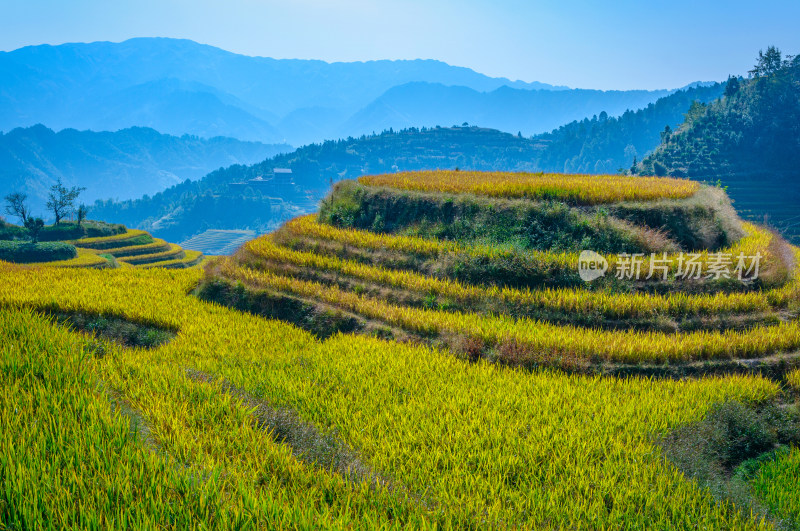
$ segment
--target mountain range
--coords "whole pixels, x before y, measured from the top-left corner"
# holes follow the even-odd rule
[[[374,61],[345,63],[243,56],[183,39],[138,38],[118,43],[103,42],[31,46],[0,54],[0,131],[39,123],[56,130],[67,128],[112,131],[133,126],[146,126],[170,135],[225,136],[268,143],[286,142],[297,145],[397,128],[469,123],[527,135],[548,131],[557,126],[605,111],[611,116],[642,107],[672,92],[668,90],[646,91],[607,91],[574,89],[537,82],[530,83],[486,76],[475,71],[433,60]]]
[[[181,183],[153,196],[135,200],[97,202],[92,211],[100,218],[146,229],[166,239],[180,241],[206,229],[248,229],[261,232],[274,228],[285,217],[317,208],[315,202],[328,192],[333,181],[376,173],[437,168],[450,169],[512,171],[596,171],[616,172],[619,167],[629,167],[637,155],[642,156],[658,145],[660,133],[666,125],[679,126],[693,101],[709,102],[720,96],[724,89],[723,83],[675,92],[640,110],[627,112],[618,118],[609,117],[605,112],[588,119],[573,122],[544,135],[529,137],[473,126],[411,128],[308,145],[250,166],[239,165],[214,171],[198,181]],[[293,173],[294,186],[278,190],[254,185],[250,188],[230,185],[270,175],[274,168],[291,168]]]
[[[113,198],[123,200],[159,192],[183,181],[199,179],[215,168],[237,164],[252,164],[282,152],[293,151],[289,145],[271,145],[220,137],[207,139],[186,135],[179,137],[162,134],[152,129],[136,127],[113,132],[78,131],[73,128],[55,132],[42,125],[26,128],[17,128],[5,134],[0,133],[0,197],[16,191],[25,192],[29,197],[29,205],[38,216],[43,214],[50,186],[60,178],[65,185],[86,187],[80,199],[88,204],[99,199]]]

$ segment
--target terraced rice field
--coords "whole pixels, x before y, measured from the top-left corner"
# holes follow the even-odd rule
[[[798,437],[784,427],[800,426],[797,398],[800,393],[800,250],[760,226],[722,217],[726,209],[699,201],[685,181],[609,180],[621,189],[602,190],[580,176],[565,179],[554,193],[540,175],[490,175],[488,193],[472,175],[437,198],[449,173],[408,175],[335,191],[317,215],[294,219],[275,233],[248,242],[232,256],[211,259],[199,267],[168,269],[203,257],[138,233],[91,242],[78,258],[111,254],[118,269],[0,266],[0,528],[80,527],[291,529],[782,529],[797,526]],[[579,251],[584,242],[650,246],[666,266],[666,278],[632,280],[609,275],[586,283],[578,277]],[[730,428],[703,439],[740,452],[719,474],[737,489],[713,485],[676,459],[669,441],[712,418],[724,406],[747,413],[726,419]],[[719,255],[758,254],[764,259],[763,277],[682,279],[680,255],[692,252],[705,268],[717,262]],[[529,220],[521,230],[491,227],[476,238],[471,217]],[[783,430],[767,450],[753,453],[769,429]],[[778,411],[765,428],[751,419],[765,411]],[[606,252],[610,269],[625,260],[625,252]],[[422,218],[437,208],[452,215],[445,221]],[[607,214],[585,213],[594,204],[602,204]],[[617,231],[611,240],[598,230],[609,227]],[[538,239],[550,227],[559,238]],[[491,194],[517,194],[512,203]],[[691,444],[685,460],[701,454]],[[363,188],[379,189],[380,197],[366,195]],[[713,247],[687,248],[707,240]]]
[[[640,527],[769,528],[769,524],[713,497],[662,459],[652,438],[700,417],[711,404],[727,399],[762,402],[778,393],[778,386],[760,377],[733,376],[686,381],[606,378],[512,370],[487,362],[467,363],[442,350],[344,334],[322,341],[295,327],[200,302],[186,293],[201,277],[202,271],[31,269],[5,265],[0,289],[3,383],[0,399],[0,500],[0,517],[10,528],[44,525],[153,526],[373,528],[380,527]],[[65,311],[115,315],[180,331],[175,341],[153,350],[130,349],[56,327],[35,311],[55,307]],[[291,433],[299,425],[304,437]]]
[[[131,229],[126,232],[116,235],[92,238],[84,238],[70,242],[78,248],[78,256],[74,259],[48,263],[39,265],[58,267],[86,267],[95,268],[118,267],[142,267],[147,268],[156,267],[179,268],[193,267],[200,264],[204,257],[202,253],[195,251],[186,251],[178,245],[169,243],[161,239],[153,238],[148,232],[136,229]]]
[[[652,200],[668,198],[688,198],[699,189],[699,184],[692,180],[669,178],[593,175],[493,172],[447,171],[435,171],[407,172],[361,177],[358,182],[371,186],[380,186],[408,190],[456,193],[469,193],[499,197],[526,198],[530,199],[547,198],[582,204],[612,203],[621,201]]]
[[[241,245],[254,238],[257,234],[253,231],[247,230],[208,230],[181,243],[183,249],[200,251],[208,255],[229,255],[236,251]]]

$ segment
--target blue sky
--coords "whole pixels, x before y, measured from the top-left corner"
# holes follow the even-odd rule
[[[774,43],[786,53],[800,53],[800,0],[733,0],[713,2],[677,0],[655,2],[623,0],[590,1],[480,0],[285,0],[278,2],[267,0],[0,0],[0,50],[11,50],[31,44],[125,40],[132,37],[151,36],[186,38],[243,54],[285,58],[311,58],[332,61],[429,58],[471,68],[488,75],[598,89],[675,88],[697,80],[722,80],[730,73],[747,73],[759,49]]]

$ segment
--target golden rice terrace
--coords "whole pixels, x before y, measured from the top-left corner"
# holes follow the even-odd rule
[[[317,214],[295,218],[273,233],[248,242],[234,256],[206,260],[202,269],[120,267],[98,270],[0,264],[0,528],[113,527],[324,529],[563,529],[790,529],[800,524],[796,490],[800,459],[800,359],[800,251],[763,227],[740,221],[723,190],[682,179],[432,171],[367,177],[337,184]],[[117,257],[170,258],[168,243],[129,241],[137,246],[108,242]],[[109,321],[137,327],[136,343],[122,343]]]
[[[438,171],[407,172],[361,177],[359,183],[370,186],[380,186],[408,190],[453,193],[468,193],[493,197],[540,199],[552,199],[587,205],[625,201],[688,198],[700,188],[697,182],[684,179],[647,177],[636,177],[620,175],[591,175],[528,173],[456,171]]]

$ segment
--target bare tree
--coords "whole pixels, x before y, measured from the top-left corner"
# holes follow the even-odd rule
[[[27,194],[17,192],[7,195],[5,199],[7,203],[6,207],[6,211],[8,215],[19,217],[24,225],[27,221],[29,216],[29,212],[25,203],[27,199]]]
[[[68,188],[64,186],[60,178],[59,178],[56,184],[51,186],[47,204],[47,208],[53,212],[55,219],[55,224],[59,224],[62,218],[74,211],[74,203],[81,192],[86,189],[83,187],[76,187]]]

